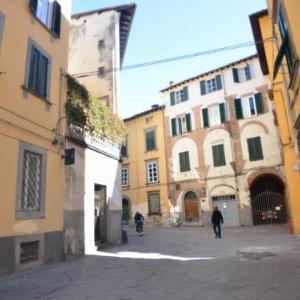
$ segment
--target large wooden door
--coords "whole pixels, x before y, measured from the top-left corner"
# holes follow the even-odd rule
[[[193,192],[189,192],[185,195],[184,199],[185,215],[185,220],[189,221],[198,220],[199,220],[199,213],[198,200],[196,194]]]

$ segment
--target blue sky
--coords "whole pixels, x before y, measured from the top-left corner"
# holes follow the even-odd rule
[[[253,39],[248,16],[252,13],[266,8],[266,0],[140,0],[136,0],[137,8],[128,43],[123,66],[199,52],[211,49],[252,41]],[[160,90],[168,86],[170,81],[177,82],[255,53],[255,46],[230,51],[142,68],[122,71],[121,76],[121,97],[119,103],[119,113],[121,117],[128,117],[148,109],[154,104],[163,104],[163,99]],[[116,0],[73,0],[73,13],[110,6],[131,3],[130,1]]]

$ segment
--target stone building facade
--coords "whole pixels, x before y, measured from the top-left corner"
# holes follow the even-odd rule
[[[263,75],[256,55],[240,60],[219,68],[172,85],[162,90],[165,98],[165,134],[168,177],[168,194],[172,207],[172,217],[185,224],[196,224],[205,225],[209,223],[209,217],[214,206],[218,206],[225,216],[225,225],[232,226],[286,222],[287,214],[285,184],[280,147],[275,118],[273,112],[273,104],[269,97],[270,82],[267,77]],[[272,202],[268,202],[268,197],[272,197]]]

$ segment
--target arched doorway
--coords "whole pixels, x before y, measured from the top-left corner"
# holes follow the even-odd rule
[[[123,198],[122,201],[122,223],[126,225],[127,224],[129,224],[130,216],[130,207],[129,200],[125,198]]]
[[[194,192],[190,191],[185,194],[184,199],[185,218],[186,221],[192,221],[199,220],[199,215],[198,200],[197,196]]]
[[[285,199],[285,188],[284,184],[281,179],[274,175],[269,174],[265,174],[257,177],[252,183],[250,187],[251,201],[252,207],[253,225],[270,224],[275,224],[286,223],[287,219]]]

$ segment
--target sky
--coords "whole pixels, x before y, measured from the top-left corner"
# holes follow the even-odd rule
[[[134,0],[137,6],[130,33],[124,60],[123,67],[136,64],[184,55],[238,44],[253,41],[252,33],[248,15],[266,8],[266,0],[138,0]],[[121,71],[121,86],[119,104],[119,115],[123,118],[129,117],[140,112],[150,109],[153,104],[165,104],[160,90],[168,86],[171,80],[175,83],[197,75],[247,56],[256,53],[255,46],[250,46],[229,51],[151,66]],[[73,7],[72,12],[76,13],[93,9],[132,3],[131,0],[73,0]]]

